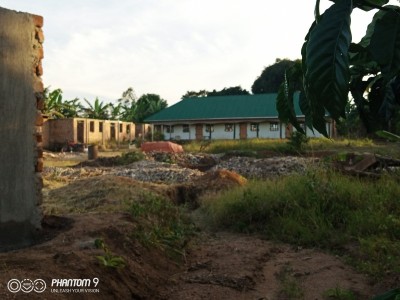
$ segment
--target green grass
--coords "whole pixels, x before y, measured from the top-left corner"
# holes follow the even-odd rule
[[[280,297],[283,299],[304,299],[304,292],[300,284],[296,278],[292,275],[293,271],[293,270],[290,265],[284,265],[281,269],[279,273],[277,274],[276,275],[281,284],[280,293]]]
[[[137,239],[146,247],[153,247],[163,251],[172,257],[180,258],[185,256],[185,248],[189,240],[194,234],[195,228],[182,208],[175,205],[170,201],[152,193],[143,193],[141,199],[132,203],[130,207],[130,214],[137,220],[138,226],[133,235]]]
[[[212,140],[211,143],[202,151],[209,153],[245,152],[251,153],[264,151],[271,152],[278,154],[290,154],[294,152],[287,139],[248,139],[246,140]],[[309,141],[304,147],[304,152],[323,151],[369,151],[384,154],[389,151],[390,154],[398,154],[394,156],[400,155],[400,148],[398,145],[390,144],[377,144],[369,139],[357,139],[359,140],[341,139],[333,140],[325,138],[311,138]],[[199,152],[202,142],[200,141],[193,141],[183,145],[185,152]]]
[[[356,298],[353,292],[349,290],[340,288],[341,287],[335,287],[337,288],[330,289],[324,292],[324,295],[325,299],[340,300],[356,300]]]
[[[400,272],[400,208],[400,191],[399,178],[385,177],[377,181],[365,180],[344,176],[333,172],[320,170],[311,170],[305,175],[294,175],[276,180],[250,182],[246,187],[237,188],[213,197],[203,199],[203,208],[207,215],[209,222],[218,228],[228,228],[242,232],[259,232],[270,238],[298,245],[318,247],[335,251],[342,254],[347,254],[350,259],[360,270],[377,278],[381,277],[389,272]],[[353,251],[346,251],[351,246]]]
[[[251,151],[274,150],[278,150],[286,145],[286,140],[274,139],[248,139],[244,140],[212,140],[209,146],[206,147],[204,151],[210,153],[223,153],[231,151]],[[194,141],[183,145],[185,151],[190,152],[198,152],[203,142]]]

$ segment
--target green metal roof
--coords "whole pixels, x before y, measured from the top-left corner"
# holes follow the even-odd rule
[[[272,94],[241,95],[233,96],[200,97],[196,98],[186,98],[175,104],[143,120],[147,123],[183,121],[208,120],[241,119],[274,118],[278,117],[276,106],[276,100],[277,94]],[[295,101],[295,111],[298,116],[303,115],[300,110],[298,105],[299,93],[295,93],[294,99]]]

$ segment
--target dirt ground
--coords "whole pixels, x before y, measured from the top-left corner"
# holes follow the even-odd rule
[[[132,238],[127,237],[126,233],[134,230],[134,224],[129,215],[120,213],[102,214],[91,214],[62,217],[46,217],[43,224],[48,240],[41,244],[28,248],[0,254],[0,299],[28,298],[33,299],[267,299],[330,299],[323,297],[324,292],[338,288],[350,290],[360,299],[369,299],[374,292],[367,278],[357,273],[334,256],[311,249],[297,249],[285,244],[278,244],[255,237],[223,232],[211,233],[203,232],[190,247],[185,260],[177,261],[168,258],[159,251],[144,248]],[[49,286],[53,279],[99,278],[98,293],[92,294],[52,293]],[[8,291],[6,285],[9,280],[16,278],[42,279],[49,285],[44,293],[13,294]],[[94,248],[94,240],[101,237],[114,255],[122,256],[126,262],[126,267],[119,269],[107,268],[99,264],[96,256],[104,255],[103,250]]]
[[[140,183],[136,180],[101,174],[82,178],[76,178],[67,183],[62,181],[52,187],[45,187],[45,200],[51,208],[44,211],[42,242],[31,247],[0,254],[0,299],[191,299],[346,299],[328,297],[329,292],[351,291],[359,299],[370,299],[376,293],[385,291],[341,261],[339,257],[313,249],[295,248],[289,245],[272,242],[253,235],[246,235],[224,232],[212,232],[201,224],[201,230],[188,247],[186,255],[180,260],[169,258],[160,250],[143,247],[130,233],[134,232],[137,225],[129,214],[116,211],[110,208],[117,202],[110,193],[123,186],[129,187],[129,194],[141,189],[157,189],[164,192],[169,191],[167,187]],[[12,279],[43,279],[48,287],[43,293],[10,293],[6,284]],[[51,286],[53,279],[91,279],[91,292],[76,292]],[[102,239],[111,253],[124,259],[127,265],[123,268],[112,268],[102,265],[97,257],[106,255],[104,250],[95,247],[95,239]],[[89,199],[90,207],[79,203],[80,199]],[[58,196],[61,200],[68,209],[56,204]],[[89,187],[97,187],[103,187],[98,189],[98,193],[93,194]],[[94,277],[100,279],[98,284],[94,289],[93,282]],[[89,189],[85,194],[74,193],[74,191]],[[201,223],[194,212],[194,219]],[[58,216],[53,215],[54,210]]]

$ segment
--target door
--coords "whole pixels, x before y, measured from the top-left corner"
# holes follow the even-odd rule
[[[84,143],[84,121],[78,121],[77,124],[77,142],[80,143]]]
[[[203,125],[201,124],[196,124],[196,140],[202,140],[203,138]]]
[[[116,138],[116,128],[115,123],[111,123],[110,126],[110,138],[111,140],[115,140]]]
[[[247,123],[241,123],[240,126],[240,139],[247,139]]]
[[[291,124],[287,124],[286,126],[285,133],[285,138],[290,138],[291,135],[293,131],[293,128]]]

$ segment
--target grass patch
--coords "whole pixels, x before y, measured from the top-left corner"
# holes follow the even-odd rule
[[[254,154],[254,152],[272,152],[278,154],[296,154],[297,152],[293,147],[289,140],[285,139],[248,139],[244,140],[212,140],[210,144],[202,151],[209,153],[217,153],[238,152]],[[305,152],[322,151],[368,151],[383,154],[388,153],[395,156],[400,154],[399,148],[392,144],[375,144],[373,140],[369,139],[360,139],[356,140],[344,139],[340,139],[336,140],[324,138],[310,138],[308,143],[304,144],[301,150]],[[202,145],[203,141],[192,141],[183,145],[185,152],[199,152]]]
[[[292,276],[293,270],[290,266],[291,265],[284,265],[280,271],[277,275],[277,277],[281,284],[280,295],[283,299],[304,299],[304,292],[300,284],[296,278]]]
[[[400,272],[400,208],[400,191],[399,178],[389,177],[384,177],[377,181],[363,180],[356,178],[344,176],[331,171],[318,170],[310,170],[306,175],[294,175],[283,178],[265,181],[252,181],[245,187],[237,188],[214,197],[204,198],[203,203],[203,208],[212,224],[216,227],[223,227],[242,232],[260,232],[270,238],[298,245],[317,247],[339,251],[346,252],[353,263],[362,271],[377,278],[392,272]],[[351,251],[345,251],[352,244]]]
[[[53,160],[45,159],[44,162],[44,166],[47,167],[61,167],[65,168],[69,167],[73,167],[80,163],[80,161],[74,160],[61,160],[63,159]]]
[[[138,226],[133,234],[135,238],[139,240],[140,243],[146,247],[154,247],[163,251],[172,257],[178,258],[185,257],[185,248],[189,240],[193,235],[195,231],[195,227],[188,217],[184,212],[182,208],[175,205],[170,201],[152,193],[143,193],[139,201],[132,202],[129,210],[132,216],[137,220]]]
[[[275,139],[248,139],[244,140],[212,140],[210,144],[204,149],[204,152],[211,153],[223,153],[237,151],[246,152],[250,152],[268,150],[279,151],[283,146],[284,148],[287,140]],[[202,141],[194,141],[183,145],[185,152],[199,152],[202,145]]]
[[[356,300],[356,298],[353,292],[349,290],[340,288],[341,287],[335,287],[337,288],[330,289],[324,292],[324,295],[325,299],[340,300]]]

